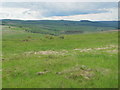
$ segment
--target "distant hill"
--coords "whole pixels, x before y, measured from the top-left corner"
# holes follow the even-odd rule
[[[3,19],[2,21],[2,25],[14,26],[19,27],[24,30],[29,32],[36,33],[49,34],[53,35],[66,34],[75,34],[80,33],[93,32],[104,31],[109,30],[118,29],[118,22],[116,21],[92,21],[86,20],[76,21],[60,20],[15,20],[7,19]]]

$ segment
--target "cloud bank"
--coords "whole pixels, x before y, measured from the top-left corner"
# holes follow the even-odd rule
[[[80,2],[68,2],[64,3],[54,2],[38,2],[40,3],[34,2],[28,2],[24,3],[20,2],[10,2],[12,3],[8,2],[10,3],[2,3],[2,6],[0,12],[0,19],[14,19],[31,20],[77,20],[75,21],[84,20],[88,20],[101,21],[105,21],[118,20],[118,10],[117,3],[113,3],[109,2],[108,3],[102,2],[104,3],[96,2],[84,2],[86,3]]]

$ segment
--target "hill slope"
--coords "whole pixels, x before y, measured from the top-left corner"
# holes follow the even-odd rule
[[[81,33],[92,32],[96,32],[110,30],[117,29],[118,27],[118,22],[116,21],[97,21],[95,22],[86,20],[78,21],[74,21],[58,20],[25,20],[27,21],[19,20],[14,20],[4,19],[6,20],[2,20],[2,25],[14,26],[19,27],[24,30],[30,32],[35,33],[50,34],[54,35],[65,34],[76,34]]]

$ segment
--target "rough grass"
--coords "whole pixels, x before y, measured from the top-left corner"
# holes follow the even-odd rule
[[[2,77],[3,81],[3,88],[114,88],[118,87],[118,59],[117,55],[118,51],[117,52],[118,44],[118,34],[117,32],[113,32],[91,33],[85,34],[69,35],[64,35],[64,39],[60,38],[59,36],[55,36],[51,39],[46,37],[46,35],[27,33],[22,30],[17,29],[17,30],[11,28],[10,30],[6,25],[3,29],[3,67],[3,73]],[[45,71],[50,71],[42,75],[37,73],[45,72]]]

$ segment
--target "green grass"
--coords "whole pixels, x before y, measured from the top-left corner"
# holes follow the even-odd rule
[[[60,36],[55,36],[45,35],[34,33],[29,33],[19,29],[18,27],[10,28],[4,25],[3,30],[3,43],[2,41],[3,57],[4,59],[2,63],[3,73],[2,77],[3,83],[3,88],[117,88],[118,86],[118,60],[117,53],[118,37],[118,33],[116,32],[107,32],[91,33],[72,35],[63,35],[65,39],[61,39]],[[44,70],[51,71],[47,73],[42,75],[38,75],[37,73],[39,72],[43,72]],[[52,54],[46,53],[48,54],[41,54],[41,50],[43,52],[53,52]],[[99,48],[105,48],[105,49],[96,50]],[[60,74],[56,74],[57,72],[62,73]],[[48,38],[52,36],[52,39]],[[80,53],[80,50],[84,50],[82,51]],[[28,40],[29,41],[24,41],[24,40]],[[88,50],[86,49],[91,49],[92,50]],[[77,49],[79,50],[74,50]],[[36,52],[37,54],[34,53]]]

